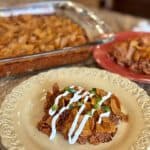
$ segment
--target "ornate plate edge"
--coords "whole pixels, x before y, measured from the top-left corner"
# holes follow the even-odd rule
[[[23,145],[19,139],[18,139],[13,126],[10,115],[14,110],[17,103],[16,99],[15,98],[16,96],[20,96],[24,93],[22,93],[23,89],[29,86],[30,86],[31,81],[33,84],[37,79],[41,80],[53,72],[53,71],[62,72],[70,71],[79,74],[83,73],[90,74],[93,76],[97,76],[106,80],[108,80],[113,84],[114,84],[119,87],[120,87],[129,92],[136,97],[137,102],[139,106],[140,106],[143,113],[143,117],[145,122],[145,127],[142,131],[141,133],[136,140],[136,142],[129,148],[132,150],[146,150],[146,149],[150,143],[150,98],[145,91],[129,80],[118,75],[105,71],[93,68],[81,67],[71,67],[69,68],[53,69],[47,72],[41,73],[40,74],[30,78],[26,80],[19,85],[13,89],[11,93],[7,95],[3,103],[2,104],[0,111],[0,134],[2,143],[7,149],[12,150],[16,149],[23,150],[25,149]]]

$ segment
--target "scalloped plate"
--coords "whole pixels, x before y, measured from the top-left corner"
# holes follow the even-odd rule
[[[59,150],[61,147],[61,150],[90,150],[88,149],[97,150],[101,149],[104,150],[125,150],[129,149],[134,150],[145,150],[150,142],[149,134],[150,132],[149,126],[150,124],[150,99],[144,90],[140,88],[134,83],[133,83],[127,79],[111,73],[97,69],[87,68],[67,68],[57,69],[42,73],[27,80],[22,83],[12,90],[12,92],[8,95],[4,101],[0,110],[0,135],[2,139],[2,143],[7,149],[12,150],[16,149],[23,150],[54,150],[52,149]],[[43,114],[43,106],[45,98],[45,94],[47,90],[51,87],[54,82],[58,83],[61,88],[68,85],[74,84],[82,86],[86,88],[96,87],[101,88],[107,91],[110,91],[120,98],[123,109],[129,114],[129,119],[128,123],[122,123],[118,128],[117,133],[111,142],[103,144],[95,145],[85,144],[87,145],[78,145],[80,144],[69,145],[67,141],[63,139],[62,135],[57,135],[54,141],[49,141],[49,138],[45,135],[37,130],[36,125],[40,118]]]
[[[150,83],[150,75],[141,74],[135,73],[127,68],[120,65],[119,65],[113,61],[109,55],[109,53],[113,50],[112,47],[112,46],[118,42],[126,41],[126,40],[138,37],[141,37],[146,35],[150,35],[150,33],[140,32],[120,32],[115,35],[115,40],[109,43],[104,44],[95,48],[94,49],[94,54],[93,54],[96,61],[99,65],[108,70],[114,73],[116,73],[128,78],[135,81],[145,83]]]

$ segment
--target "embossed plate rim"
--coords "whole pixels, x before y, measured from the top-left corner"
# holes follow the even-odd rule
[[[37,79],[41,79],[47,76],[53,72],[57,71],[62,73],[68,71],[76,73],[81,73],[83,72],[87,74],[91,74],[96,76],[100,76],[100,77],[110,81],[113,84],[126,90],[135,96],[137,102],[143,113],[143,115],[145,123],[145,128],[144,128],[134,144],[129,148],[132,150],[145,150],[148,146],[150,143],[150,98],[146,93],[144,90],[139,87],[134,83],[125,78],[124,78],[119,75],[114,74],[103,70],[95,69],[97,68],[77,67],[68,67],[70,68],[53,69],[47,72],[41,73],[38,75],[34,76],[23,82],[12,90],[12,92],[8,95],[6,97],[3,103],[2,104],[0,111],[0,135],[2,139],[2,144],[7,148],[11,150],[15,149],[24,150],[24,146],[18,138],[12,123],[11,120],[12,119],[9,114],[13,112],[15,108],[14,106],[17,104],[15,97],[19,95],[21,96],[23,94],[22,91],[28,86],[30,86],[30,83],[34,83]]]

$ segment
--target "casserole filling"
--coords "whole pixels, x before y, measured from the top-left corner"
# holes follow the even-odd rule
[[[63,16],[53,15],[19,15],[21,16],[1,17],[0,18],[0,32],[1,36],[0,41],[0,59],[21,56],[30,55],[49,51],[59,49],[61,49],[65,47],[71,47],[80,45],[85,44],[88,40],[88,39],[84,30],[77,24],[70,19]]]
[[[110,92],[106,92],[103,90],[97,88],[93,88],[89,90],[87,90],[82,87],[73,85],[66,87],[62,90],[60,90],[57,84],[54,84],[52,92],[48,92],[46,100],[44,107],[44,115],[40,121],[39,121],[37,126],[38,130],[48,135],[50,140],[54,140],[57,132],[63,135],[63,137],[67,140],[69,144],[73,144],[77,142],[81,144],[86,144],[87,142],[91,144],[96,144],[108,142],[112,140],[116,133],[119,125],[120,121],[124,121],[127,122],[128,116],[124,114],[121,110],[119,99],[114,95]]]
[[[113,47],[113,51],[110,54],[114,61],[118,64],[122,66],[124,66],[128,68],[134,72],[139,73],[150,75],[150,36],[145,36],[143,37],[134,39],[123,42],[118,43]]]

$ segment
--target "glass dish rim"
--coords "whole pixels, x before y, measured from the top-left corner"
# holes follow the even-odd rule
[[[41,5],[50,4],[48,5],[56,4],[61,5],[59,6],[66,4],[69,6],[73,6],[73,8],[75,8],[78,13],[82,12],[89,16],[97,25],[105,26],[108,30],[110,30],[109,26],[107,24],[106,25],[104,21],[97,17],[97,15],[87,7],[77,2],[75,2],[68,0],[69,1],[63,0],[52,0],[50,1],[45,1],[33,2],[29,2],[21,4],[16,4],[12,6],[6,6],[0,7],[0,17],[10,17],[8,16],[3,16],[2,12],[5,13],[5,12],[17,9],[29,8],[34,6],[38,6],[37,7]],[[93,44],[85,43],[87,44],[75,46],[62,48],[63,49],[56,49],[43,52],[33,54],[29,54],[25,55],[12,57],[2,58],[0,59],[0,63],[12,63],[14,62],[27,60],[36,58],[45,57],[49,55],[62,54],[68,52],[72,52],[77,51],[84,46],[84,47],[88,47],[93,45],[94,47],[96,42],[98,45],[98,41],[97,43],[95,39],[95,43],[94,41]],[[104,28],[102,28],[102,29],[105,34]]]

